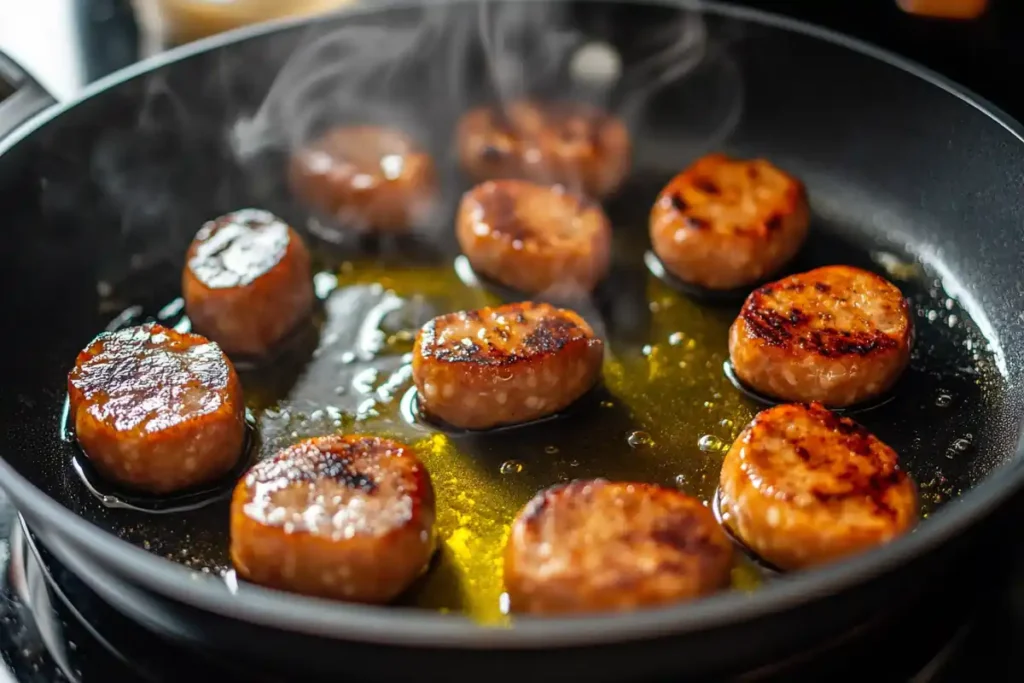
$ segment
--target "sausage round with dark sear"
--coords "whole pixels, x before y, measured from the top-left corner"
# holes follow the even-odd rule
[[[436,172],[432,158],[411,138],[399,130],[365,125],[334,128],[293,156],[290,169],[290,179],[293,191],[313,207],[337,220],[341,227],[361,232],[400,233],[416,227],[428,217],[433,208],[437,189]]]
[[[460,121],[457,131],[458,152],[461,165],[468,175],[478,181],[494,179],[519,178],[546,184],[561,184],[574,191],[599,199],[613,193],[620,185],[628,172],[631,162],[631,145],[627,129],[621,121],[589,105],[581,103],[544,103],[520,101],[511,104],[504,110],[494,107],[483,107],[468,112]]]
[[[704,156],[677,176],[662,190],[651,211],[650,234],[654,251],[670,272],[685,282],[714,290],[732,289],[753,283],[773,274],[793,258],[804,242],[808,231],[809,211],[805,189],[801,182],[762,159],[736,160],[722,154]]]
[[[563,410],[592,388],[599,379],[603,357],[603,343],[584,320],[574,312],[541,303],[524,302],[439,316],[426,324],[419,333],[414,344],[412,368],[421,408],[426,414],[463,429],[482,429],[534,420]]]
[[[899,465],[895,451],[851,419],[837,416],[819,404],[777,406],[761,412],[743,431],[725,457],[720,477],[719,504],[724,523],[758,555],[781,569],[797,569],[827,563],[893,540],[911,529],[917,523],[919,506],[915,486]]]
[[[226,474],[240,460],[245,440],[244,406],[241,386],[233,366],[218,345],[199,335],[178,332],[153,323],[101,334],[80,353],[68,378],[70,416],[78,441],[96,470],[106,477],[133,488],[153,493],[168,493],[208,483]]]
[[[195,330],[217,342],[229,355],[264,356],[310,314],[314,299],[309,252],[297,232],[269,211],[245,209],[225,215],[207,223],[200,229],[188,250],[182,285],[186,311]]]
[[[832,407],[850,406],[881,394],[893,385],[909,362],[913,330],[908,304],[898,288],[878,275],[849,266],[829,266],[787,277],[759,288],[750,294],[730,330],[729,343],[731,361],[737,377],[753,389],[781,400],[803,402],[817,401]]]
[[[304,440],[255,465],[236,486],[231,503],[231,558],[238,574],[249,581],[282,590],[354,602],[384,603],[393,599],[424,571],[434,550],[435,497],[428,473],[409,446],[377,437],[353,435],[333,435]]]
[[[732,543],[718,524],[712,512],[699,501],[681,492],[649,484],[610,482],[601,479],[559,485],[538,493],[522,510],[513,523],[505,554],[504,580],[513,612],[541,615],[627,610],[668,604],[709,594],[729,585],[734,552]]]
[[[456,217],[456,234],[461,248],[477,272],[524,293],[569,296],[589,293],[608,272],[611,258],[611,229],[609,221],[599,206],[558,186],[550,187],[519,180],[486,181],[464,194]]]

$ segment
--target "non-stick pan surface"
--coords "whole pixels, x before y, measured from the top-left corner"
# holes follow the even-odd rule
[[[187,47],[145,67],[98,84],[76,104],[45,114],[4,144],[0,161],[7,261],[2,273],[8,326],[3,352],[6,389],[0,397],[3,481],[32,524],[139,586],[221,614],[276,627],[359,641],[456,647],[551,647],[720,628],[858,586],[867,597],[914,583],[899,565],[963,546],[953,541],[1017,489],[1023,476],[1015,459],[1023,404],[1020,384],[1024,295],[1016,271],[1022,255],[1020,181],[1024,152],[1016,125],[935,77],[861,45],[785,20],[711,4],[701,16],[662,5],[499,3],[384,7],[309,24],[256,29]],[[203,220],[242,206],[268,207],[305,229],[311,216],[289,198],[282,176],[283,150],[329,121],[331,112],[412,123],[444,168],[449,206],[465,186],[451,163],[451,125],[466,107],[522,87],[533,93],[594,97],[628,119],[636,142],[633,177],[607,208],[616,226],[616,274],[588,312],[604,329],[624,367],[648,369],[651,383],[624,393],[645,401],[618,402],[615,382],[559,423],[458,443],[465,470],[444,469],[454,451],[440,448],[434,459],[444,500],[472,519],[476,485],[506,490],[512,510],[526,490],[574,476],[641,476],[711,496],[719,448],[758,407],[723,378],[724,330],[736,302],[693,302],[643,269],[645,215],[660,185],[696,155],[714,149],[767,157],[801,177],[811,190],[814,237],[794,267],[841,262],[870,267],[896,280],[913,302],[919,329],[913,366],[888,403],[856,416],[900,450],[934,514],[914,534],[889,547],[819,571],[772,579],[752,595],[740,590],[675,608],[607,618],[516,623],[511,629],[485,630],[457,617],[415,609],[370,609],[284,595],[223,580],[226,510],[222,502],[191,511],[155,514],[103,505],[72,465],[77,452],[61,424],[66,371],[80,347],[121,315],[176,317],[177,282],[185,246]],[[402,263],[452,264],[450,215],[441,214],[434,232],[414,244],[349,244],[322,249],[325,318],[301,373],[279,368],[291,389],[314,381],[317,400],[331,391],[340,416],[311,405],[298,429],[291,422],[253,438],[258,453],[314,430],[355,429],[365,401],[385,387],[397,404],[406,386],[360,375],[361,338],[345,322],[362,323],[375,310],[384,333],[398,337],[433,312],[430,303],[388,308],[388,287],[411,301],[421,283]],[[372,97],[339,100],[346,78],[316,80],[303,92],[282,91],[278,74],[305,46],[355,28],[377,67]],[[528,43],[538,32],[514,32],[543,63],[505,76],[494,60],[494,18],[505,13],[553,40]],[[575,49],[594,41],[610,43],[623,61],[623,78],[611,86],[572,73]],[[388,40],[373,48],[373,26],[418,37],[422,26],[437,32],[395,69]],[[675,363],[699,361],[699,392],[659,383],[649,364],[664,357]],[[459,283],[453,266],[435,305],[471,304],[483,296]],[[400,420],[388,427],[407,439],[456,441]],[[429,581],[453,581],[458,596],[458,559],[443,555]],[[359,278],[371,260],[381,261],[383,289]],[[836,615],[851,621],[873,608],[867,600]],[[586,458],[619,442],[624,459]],[[476,32],[448,33],[483,24],[486,41]],[[685,34],[689,52],[670,52]],[[458,551],[472,529],[447,544]],[[665,301],[683,312],[659,316]],[[387,371],[400,376],[400,353]],[[465,557],[491,551],[470,545]]]

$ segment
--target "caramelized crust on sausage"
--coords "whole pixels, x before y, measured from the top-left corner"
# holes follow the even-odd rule
[[[415,141],[401,131],[375,126],[342,126],[333,129],[293,156],[290,171],[292,188],[301,198],[320,211],[335,218],[341,227],[361,232],[399,233],[417,227],[428,218],[434,205],[437,189],[437,178],[433,160]]]
[[[505,110],[495,107],[484,107],[470,111],[460,121],[457,132],[459,158],[463,168],[475,180],[518,178],[546,184],[561,184],[574,191],[600,199],[617,190],[630,166],[631,146],[628,131],[621,121],[591,106],[581,103],[544,103],[520,101],[510,104]]]
[[[711,289],[730,289],[750,284],[776,272],[795,255],[804,242],[808,231],[809,211],[805,189],[801,182],[762,159],[736,160],[722,154],[711,154],[700,159],[673,179],[661,192],[651,212],[650,229],[653,249],[669,271],[686,282]]]
[[[607,273],[610,264],[611,226],[600,207],[557,186],[550,187],[517,180],[486,181],[464,194],[457,216],[456,232],[460,246],[476,271],[508,286],[529,294],[574,295],[590,292]]]
[[[610,482],[598,479],[556,486],[538,493],[516,517],[506,549],[504,577],[512,611],[533,614],[550,614],[619,611],[667,604],[709,594],[729,584],[734,547],[709,510],[701,502],[677,491],[648,484]]]
[[[100,334],[78,357],[68,379],[70,415],[75,427],[76,437],[92,464],[102,475],[133,488],[153,493],[167,493],[214,481],[227,473],[237,462],[243,449],[245,429],[242,390],[233,366],[216,344],[199,335],[182,333],[153,323]]]
[[[448,314],[428,322],[418,334],[413,351],[413,376],[423,411],[456,427],[468,429],[483,429],[533,420],[562,410],[578,399],[598,381],[603,357],[603,344],[586,322],[574,312],[545,304],[526,302]]]
[[[819,404],[777,406],[761,412],[741,434],[724,459],[720,482],[720,509],[725,523],[756,553],[781,569],[796,569],[827,563],[890,541],[909,530],[918,520],[918,500],[914,484],[900,468],[895,451],[851,419],[837,416]]]
[[[195,330],[211,338],[230,355],[264,356],[310,314],[314,298],[309,253],[300,236],[281,219],[266,211],[254,209],[245,209],[222,216],[204,225],[197,234],[188,251],[182,286],[186,309]]]
[[[754,389],[782,400],[806,402],[817,401],[830,406],[848,406],[878,395],[892,386],[909,362],[913,330],[908,305],[898,288],[876,274],[848,266],[828,266],[788,277],[755,290],[748,298],[730,331],[729,347],[732,363],[739,378]]]
[[[236,486],[231,504],[231,558],[240,576],[256,583],[293,592],[356,602],[383,603],[393,599],[424,571],[434,549],[435,497],[428,473],[408,446],[376,437],[353,435],[334,435],[305,440],[254,466]]]

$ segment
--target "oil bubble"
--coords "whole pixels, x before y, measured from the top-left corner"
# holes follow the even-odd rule
[[[726,448],[726,443],[721,439],[714,435],[708,434],[701,437],[698,441],[698,447],[703,452],[723,452]]]
[[[947,393],[940,393],[935,400],[935,405],[944,408],[948,407],[952,404],[953,400],[951,395]]]
[[[569,462],[569,466],[572,467],[577,467],[580,465],[579,461],[574,459]]]
[[[500,474],[516,474],[522,472],[524,468],[523,463],[515,460],[510,460],[503,462],[500,468]]]
[[[679,345],[684,339],[683,333],[679,332],[673,332],[668,338],[669,344],[673,346]]]
[[[559,452],[559,448],[558,447],[553,445],[550,445],[545,447],[544,451],[548,454],[555,454]]]
[[[719,426],[726,428],[733,428],[734,424],[733,420],[726,418],[719,421]]]
[[[627,442],[631,448],[640,448],[653,446],[655,442],[653,438],[649,433],[641,431],[636,431],[629,434],[627,438]]]
[[[952,442],[946,452],[946,456],[948,459],[952,459],[959,455],[963,455],[971,450],[973,443],[973,437],[969,434],[964,437],[956,439]]]
[[[676,486],[681,488],[686,486],[688,482],[686,476],[682,474],[680,474],[675,477],[674,481]]]

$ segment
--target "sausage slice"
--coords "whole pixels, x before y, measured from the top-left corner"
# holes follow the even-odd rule
[[[304,440],[255,465],[236,486],[231,503],[231,558],[238,574],[251,582],[298,593],[364,603],[384,603],[393,599],[424,571],[434,549],[435,498],[429,475],[412,450],[403,444],[371,436],[335,435]]]
[[[199,230],[188,251],[182,286],[186,310],[194,330],[213,339],[230,355],[264,356],[310,314],[314,298],[309,252],[297,232],[270,212],[254,209],[244,209],[220,217],[207,223]]]
[[[483,107],[468,112],[459,123],[457,133],[459,159],[465,172],[476,181],[509,178],[526,179],[545,184],[562,184],[571,190],[599,199],[611,194],[620,186],[630,167],[631,145],[628,131],[621,121],[587,104],[567,102],[545,103],[524,100],[510,104],[505,110],[495,107]]]
[[[537,615],[626,610],[668,604],[709,594],[729,584],[734,551],[732,543],[711,512],[699,501],[680,492],[648,484],[612,482],[599,479],[566,483],[538,493],[522,510],[513,523],[505,554],[504,579],[512,611]]]
[[[396,129],[366,125],[334,127],[317,140],[294,155],[290,169],[291,185],[296,194],[318,210],[335,218],[341,226],[361,232],[400,233],[415,227],[430,215],[437,189],[436,172],[432,158],[410,137]]]
[[[466,193],[462,198],[456,221],[456,233],[460,246],[475,270],[505,285],[526,293],[569,296],[589,293],[607,273],[610,263],[611,225],[600,207],[558,186],[551,187],[518,180],[485,181]]]
[[[713,154],[700,159],[673,179],[659,194],[650,215],[650,234],[654,251],[672,274],[687,283],[715,290],[728,290],[756,282],[777,271],[795,255],[804,242],[808,231],[809,212],[805,189],[800,181],[762,159],[738,160],[722,154]]]
[[[421,410],[458,428],[484,429],[538,419],[566,408],[590,389],[599,378],[603,356],[603,343],[577,313],[546,304],[525,302],[448,314],[433,319],[421,329],[414,344],[412,367]]]
[[[757,554],[781,569],[798,569],[827,563],[890,541],[910,530],[917,521],[919,507],[915,486],[900,466],[895,451],[851,419],[837,416],[819,404],[777,406],[760,412],[742,432],[725,457],[720,477],[719,502],[724,523]]]
[[[70,413],[77,439],[98,473],[130,487],[157,494],[169,493],[210,482],[226,474],[238,461],[244,445],[245,430],[242,388],[233,366],[216,343],[196,334],[181,333],[153,323],[101,334],[78,355],[68,379]]]
[[[913,330],[908,304],[898,288],[878,275],[850,266],[828,266],[785,278],[760,288],[750,294],[730,329],[729,344],[730,356],[736,375],[750,387],[781,400],[803,402],[817,401],[834,408],[853,405],[883,393],[894,384],[909,362]]]

